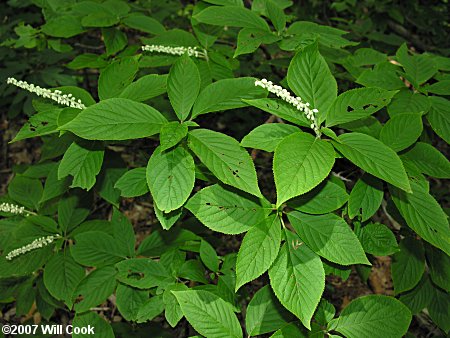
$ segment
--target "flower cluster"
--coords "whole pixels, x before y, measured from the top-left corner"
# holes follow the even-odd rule
[[[19,206],[14,204],[4,202],[0,204],[0,212],[12,213],[13,214],[21,215],[27,212],[23,206]]]
[[[6,257],[7,260],[12,260],[13,258],[31,251],[36,249],[41,248],[50,244],[57,238],[60,236],[55,235],[57,236],[49,235],[51,236],[43,237],[34,240],[33,242],[22,247],[16,249],[8,253]]]
[[[25,81],[18,80],[14,78],[9,77],[7,80],[7,84],[12,84],[18,87],[26,90],[44,98],[48,98],[55,101],[59,104],[65,105],[69,107],[80,109],[86,109],[85,105],[82,103],[80,99],[77,99],[70,94],[63,94],[60,90],[56,90],[52,91],[52,90],[40,87],[33,84],[30,84]]]
[[[272,82],[265,79],[255,81],[255,86],[259,86],[265,89],[274,94],[278,97],[292,105],[298,110],[304,113],[306,117],[311,123],[310,127],[314,130],[317,135],[320,135],[319,127],[316,115],[319,111],[316,109],[311,109],[309,103],[302,101],[301,97],[295,97],[287,90],[278,85],[274,85]]]
[[[186,53],[190,56],[193,56],[199,58],[206,58],[206,50],[200,51],[199,51],[197,47],[187,47],[179,46],[175,47],[160,45],[145,45],[141,47],[143,51],[152,52],[164,53],[174,55],[182,55]]]

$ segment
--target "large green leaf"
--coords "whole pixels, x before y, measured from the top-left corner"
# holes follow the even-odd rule
[[[142,102],[165,93],[167,89],[167,75],[151,74],[142,77],[128,85],[119,95],[120,98],[125,98],[140,102]]]
[[[432,77],[437,72],[437,68],[431,57],[425,54],[417,55],[419,54],[409,55],[408,50],[405,42],[397,51],[396,55],[397,59],[401,64],[406,72],[406,78],[413,84],[415,88],[418,88],[420,84],[424,83]]]
[[[400,251],[394,254],[393,258],[393,262],[391,266],[391,270],[395,293],[398,294],[402,292],[410,290],[418,284],[425,270],[425,257],[423,245],[420,241],[407,237],[402,240],[399,245]]]
[[[430,302],[427,308],[430,316],[434,323],[446,333],[450,332],[450,294],[439,289],[434,287],[433,290],[434,291]]]
[[[161,151],[166,150],[174,146],[187,136],[188,130],[188,125],[180,123],[176,121],[172,121],[163,125],[160,132],[160,139]]]
[[[60,127],[60,129],[70,131],[79,136],[85,139],[92,140],[126,140],[147,137],[159,133],[162,125],[167,122],[164,116],[155,109],[147,105],[127,99],[119,98],[112,98],[93,105],[82,111],[77,117],[67,124]]]
[[[416,287],[412,290],[401,295],[399,299],[401,301],[409,308],[412,314],[416,314],[418,313],[429,305],[433,297],[434,292],[433,287],[427,274],[424,274],[421,280]]]
[[[388,112],[391,117],[404,113],[416,113],[416,114],[429,112],[430,105],[430,101],[428,97],[419,93],[415,93],[408,89],[404,89],[399,91],[394,97],[390,103],[387,108]]]
[[[142,290],[129,286],[125,284],[119,283],[116,290],[116,302],[117,308],[124,319],[131,321],[135,321],[137,320],[140,308],[147,302],[149,298],[149,294],[148,290]]]
[[[249,77],[245,77],[241,78],[222,79],[207,86],[201,91],[194,105],[192,113],[192,120],[199,115],[213,112],[239,108],[248,105],[242,100],[247,99],[254,99],[267,96],[267,91],[258,86],[255,86],[255,78]]]
[[[371,115],[383,108],[389,103],[391,99],[397,92],[395,91],[389,91],[379,88],[360,88],[347,91],[339,95],[332,104],[326,116],[326,125],[329,127],[348,122],[357,120]]]
[[[348,217],[353,218],[361,213],[361,220],[364,222],[374,215],[381,205],[383,197],[383,182],[368,174],[364,174],[355,184],[350,194],[348,204]]]
[[[338,137],[336,142],[332,141],[336,149],[352,162],[367,172],[375,176],[384,180],[389,183],[406,191],[410,192],[411,190],[406,172],[400,159],[394,151],[373,137],[359,133],[342,134]]]
[[[269,152],[273,152],[279,143],[287,136],[294,133],[302,131],[300,129],[294,126],[288,124],[276,123],[271,123],[269,124],[264,124],[257,127],[244,137],[241,142],[241,146],[248,148],[252,148],[259,149]]]
[[[133,197],[140,196],[145,194],[149,191],[146,179],[146,168],[135,168],[128,171],[118,179],[114,186],[121,191],[121,196],[126,197]]]
[[[421,172],[428,175],[433,177],[446,179],[450,178],[450,161],[437,149],[431,145],[426,143],[421,142],[417,142],[413,147],[401,156],[401,158],[413,163],[419,170]]]
[[[408,308],[395,298],[381,295],[370,295],[357,298],[350,303],[342,312],[337,320],[331,322],[336,325],[334,329],[349,338],[373,338],[375,333],[379,337],[401,338],[407,331],[411,321],[412,317]]]
[[[259,189],[254,164],[249,154],[239,144],[235,139],[224,134],[206,129],[197,129],[189,132],[188,144],[191,149],[208,169],[220,180],[224,183],[232,186],[259,197],[261,193]]]
[[[102,166],[104,154],[104,150],[100,148],[96,148],[91,146],[83,146],[75,142],[73,142],[71,146],[66,151],[58,167],[58,179],[62,179],[69,175],[73,176],[71,187],[79,187],[83,189],[90,190],[96,182],[96,177],[100,171]]]
[[[213,25],[224,26],[240,27],[261,29],[269,31],[268,23],[251,10],[241,6],[225,6],[221,7],[217,6],[210,6],[192,17],[200,22]]]
[[[132,57],[126,57],[112,63],[103,70],[100,75],[98,83],[98,93],[101,100],[118,97],[121,93],[128,85],[132,83],[139,69],[136,60]]]
[[[226,189],[218,184],[204,188],[198,192],[186,203],[185,207],[189,210],[207,227],[215,231],[228,234],[238,234],[247,231],[253,226],[262,221],[272,210],[271,205],[264,199],[259,200],[251,195],[246,195],[230,189]]]
[[[273,215],[268,217],[259,223],[251,227],[244,237],[238,253],[236,265],[236,290],[246,283],[258,277],[266,271],[272,264],[276,258],[280,248],[281,236],[281,224],[277,215]]]
[[[326,141],[316,138],[310,134],[304,133],[295,133],[283,139],[279,144],[275,150],[273,165],[274,176],[277,192],[277,206],[292,198],[310,191],[328,176],[334,164],[334,152],[331,145]]]
[[[71,247],[71,253],[74,259],[79,263],[88,266],[94,266],[98,267],[113,264],[127,257],[128,253],[121,245],[119,241],[107,233],[100,231],[86,231],[75,236],[76,244]]]
[[[74,318],[72,324],[74,328],[82,328],[92,326],[94,327],[94,331],[96,338],[114,338],[115,336],[114,332],[110,324],[103,318],[95,312],[90,311],[82,314],[77,314]],[[83,333],[84,329],[76,332],[75,331],[72,335],[73,338],[88,338],[93,335]]]
[[[349,196],[344,188],[330,180],[327,180],[309,192],[288,202],[288,206],[299,211],[311,214],[323,214],[331,212],[343,206],[348,200]]]
[[[150,191],[159,209],[167,213],[182,206],[189,196],[194,186],[195,176],[195,167],[194,160],[188,151],[181,147],[162,152],[160,148],[156,149],[149,160],[146,173],[147,181]]]
[[[325,60],[319,53],[317,42],[300,50],[294,57],[289,65],[287,78],[289,86],[297,96],[301,97],[305,102],[309,102],[312,107],[319,110],[319,122],[323,121],[333,101],[337,95],[337,86],[336,81],[331,73]]]
[[[76,288],[74,294],[74,299],[80,299],[80,301],[76,303],[74,307],[76,312],[84,312],[102,303],[114,292],[117,282],[115,277],[116,275],[116,269],[112,266],[106,266],[108,267],[99,268],[93,271],[82,280]]]
[[[436,134],[437,134],[449,144],[450,144],[450,101],[441,97],[433,96],[429,98],[431,104],[431,108],[427,118]]]
[[[158,286],[166,279],[170,277],[170,276],[160,261],[158,262],[148,258],[135,258],[133,259],[123,260],[115,265],[118,272],[117,277],[118,280],[123,283],[140,289],[147,289]]]
[[[426,246],[426,254],[431,280],[437,285],[448,292],[450,292],[450,256],[445,254],[444,252],[434,247],[430,246]]]
[[[70,309],[73,301],[72,296],[76,287],[85,275],[85,269],[74,260],[70,254],[69,250],[65,251],[61,251],[52,257],[46,264],[44,272],[44,283],[47,289],[52,296],[59,300],[63,300]]]
[[[160,34],[165,32],[165,27],[156,19],[139,12],[134,12],[129,15],[123,19],[122,18],[122,23],[130,28],[134,29],[151,34],[156,34],[154,35]]]
[[[277,330],[278,329],[285,325],[289,317],[277,299],[273,294],[269,286],[267,284],[257,291],[249,303],[247,309],[245,320],[247,333],[251,336],[255,336],[260,335]]]
[[[179,119],[183,121],[187,118],[200,90],[200,74],[196,65],[187,54],[185,54],[177,60],[171,68],[169,74],[167,81],[167,91],[172,106]]]
[[[341,265],[360,264],[370,264],[358,239],[345,221],[340,217],[334,214],[316,215],[309,215],[295,211],[288,213],[288,218],[299,236],[314,252],[330,261]]]
[[[387,256],[399,251],[396,238],[392,231],[386,225],[378,223],[370,223],[363,227],[358,235],[359,240],[360,240],[365,252],[372,254],[376,256]]]
[[[242,330],[239,322],[230,304],[226,302],[221,298],[210,292],[202,290],[187,290],[185,291],[172,291],[179,303],[183,314],[196,331],[207,337],[216,338],[242,338]]]
[[[409,227],[425,240],[450,255],[450,230],[447,216],[442,209],[437,201],[431,196],[427,190],[418,183],[411,182],[412,193],[409,194],[390,186],[390,191],[394,202],[401,215],[406,221]]]
[[[413,144],[418,139],[422,132],[423,128],[421,115],[416,113],[403,113],[395,116],[388,120],[381,130],[379,139],[385,144],[395,151],[398,152],[405,149]]]
[[[325,285],[325,274],[322,263],[319,257],[301,241],[299,237],[289,231],[286,231],[286,242],[280,250],[277,258],[269,270],[270,284],[275,294],[283,306],[298,317],[304,326],[311,330],[310,322],[322,295]]]

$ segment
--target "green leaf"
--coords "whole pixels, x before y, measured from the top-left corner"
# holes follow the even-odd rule
[[[114,28],[103,28],[102,31],[103,38],[106,48],[106,55],[110,56],[120,51],[126,46],[128,42],[127,35],[123,32],[118,29]]]
[[[379,139],[385,144],[395,151],[398,152],[405,149],[414,143],[418,139],[422,132],[423,128],[421,115],[414,113],[403,113],[395,116],[388,120],[388,121],[381,130]]]
[[[267,96],[267,91],[260,87],[254,85],[256,78],[246,77],[241,78],[223,79],[208,85],[201,91],[193,107],[191,119],[195,119],[198,115],[214,112],[233,109],[243,107],[247,105],[242,99],[254,99]]]
[[[426,251],[427,263],[432,281],[437,285],[448,292],[450,292],[450,256],[445,254],[444,252],[431,246],[426,246]]]
[[[281,236],[281,224],[277,215],[273,215],[266,218],[259,223],[251,227],[244,237],[238,253],[236,265],[236,291],[243,285],[257,278],[265,272],[270,267],[277,257],[280,248]]]
[[[163,125],[160,132],[161,151],[164,151],[178,144],[181,140],[185,138],[188,132],[188,126],[185,124],[181,124],[175,121],[174,122],[170,122]]]
[[[190,211],[207,227],[215,231],[228,234],[238,234],[247,231],[253,226],[262,221],[272,210],[271,205],[264,199],[259,200],[252,196],[243,194],[223,187],[217,184],[204,188],[198,192],[186,203],[185,207]]]
[[[132,13],[123,19],[122,18],[122,23],[131,28],[144,32],[157,35],[165,32],[164,26],[157,20],[149,16],[144,15],[140,13]]]
[[[255,336],[260,335],[274,331],[284,326],[289,318],[288,315],[272,292],[269,286],[265,285],[255,293],[248,305],[245,320],[246,330],[250,336]]]
[[[155,214],[163,229],[168,230],[177,222],[180,218],[182,214],[183,208],[178,209],[173,211],[169,213],[165,213],[161,210],[158,208],[156,204],[154,204],[154,210]]]
[[[268,24],[260,17],[257,14],[246,8],[241,6],[225,6],[221,7],[217,6],[211,6],[193,16],[194,19],[202,23],[221,26],[241,27],[261,29],[269,31]]]
[[[279,144],[275,150],[273,165],[274,176],[277,193],[277,207],[289,199],[303,194],[311,190],[326,178],[332,169],[334,162],[334,152],[331,145],[327,142],[306,133],[295,133],[285,138]]]
[[[364,134],[356,133],[341,134],[337,139],[337,142],[332,141],[336,149],[352,162],[367,172],[403,190],[410,192],[411,190],[406,172],[400,159],[394,151],[373,137]]]
[[[286,17],[283,10],[276,1],[270,0],[266,0],[266,8],[268,16],[276,30],[279,32],[281,32],[285,29],[286,25]]]
[[[110,12],[106,10],[104,10],[100,12],[94,12],[87,15],[82,18],[81,22],[84,27],[109,27],[114,25],[118,23],[119,21],[119,17]]]
[[[188,198],[194,186],[195,176],[195,169],[194,160],[188,151],[181,147],[163,152],[157,148],[153,153],[147,165],[146,174],[148,186],[153,197],[159,209],[165,212],[169,212],[177,209],[183,205]]]
[[[286,231],[286,242],[281,248],[277,258],[269,270],[270,284],[275,294],[283,306],[298,317],[302,323],[306,328],[311,329],[310,322],[324,290],[325,282],[325,274],[322,263],[319,257],[305,245],[301,243],[299,237],[289,231]]]
[[[64,155],[58,167],[58,179],[62,179],[69,175],[73,176],[71,187],[79,187],[83,189],[90,190],[96,182],[96,177],[100,171],[102,166],[104,154],[104,150],[99,147],[83,145],[73,142]]]
[[[119,96],[120,98],[124,98],[140,102],[146,101],[150,99],[158,96],[165,93],[167,90],[167,83],[168,75],[150,74],[142,77],[126,86]]]
[[[114,187],[121,191],[121,196],[126,197],[134,197],[141,196],[145,194],[149,191],[148,188],[146,178],[146,168],[135,168],[128,171],[116,182]]]
[[[399,299],[401,301],[409,308],[413,315],[418,313],[429,305],[433,297],[434,293],[433,287],[427,274],[424,274],[421,280],[416,287],[412,290],[401,295]]]
[[[84,30],[80,22],[80,18],[70,15],[62,15],[53,17],[46,21],[46,22],[41,28],[42,32],[49,36],[63,38],[69,38],[81,34]]]
[[[387,256],[392,254],[398,251],[397,241],[393,233],[386,225],[378,223],[370,223],[362,228],[361,232],[358,236],[363,248],[365,252],[372,254],[376,256]]]
[[[364,222],[374,215],[381,205],[384,193],[382,181],[368,174],[364,174],[355,184],[350,194],[348,204],[348,216],[353,219],[356,216],[361,215],[361,220]]]
[[[427,118],[436,134],[437,134],[449,144],[450,144],[450,101],[441,97],[434,96],[429,98],[431,104],[431,108]]]
[[[196,331],[205,336],[213,338],[242,338],[242,330],[239,322],[232,309],[231,305],[211,292],[200,290],[191,290],[184,291],[172,291],[179,303],[183,313],[186,318]]]
[[[271,123],[269,124],[264,124],[257,127],[244,137],[241,142],[241,146],[248,148],[260,149],[269,152],[273,152],[279,143],[287,136],[302,130],[294,126],[286,124],[278,123]]]
[[[399,67],[387,61],[376,64],[373,69],[367,69],[363,71],[357,79],[356,82],[366,87],[373,87],[382,88],[388,90],[394,90],[404,88],[405,85],[398,75]]]
[[[329,127],[348,122],[357,120],[371,115],[388,105],[391,99],[398,91],[390,91],[379,88],[359,88],[347,91],[339,95],[332,103],[326,117],[326,126]]]
[[[344,188],[330,180],[327,180],[309,192],[301,196],[295,198],[288,202],[288,206],[294,209],[305,213],[314,214],[323,214],[331,212],[340,208],[347,202],[349,196]]]
[[[418,88],[420,84],[421,84],[432,78],[437,71],[437,68],[431,57],[424,54],[420,55],[415,54],[411,56],[408,54],[408,50],[405,42],[398,50],[396,54],[397,59],[401,64],[405,70],[406,74],[408,80],[411,81],[415,88]]]
[[[405,153],[401,155],[401,159],[406,159],[407,161],[412,163],[423,173],[433,177],[446,179],[450,178],[450,162],[441,152],[431,145],[426,143],[421,142],[417,142],[412,148]]]
[[[189,132],[188,141],[188,145],[206,167],[222,182],[259,197],[261,193],[259,189],[254,164],[249,154],[239,144],[234,138],[221,133],[206,129],[197,129]]]
[[[394,202],[401,215],[406,221],[407,225],[426,241],[439,248],[450,255],[450,244],[449,225],[447,217],[437,201],[418,183],[411,182],[412,193],[408,194],[391,186],[390,191]]]
[[[57,132],[57,119],[62,109],[49,104],[36,107],[37,113],[31,116],[27,122],[23,126],[19,131],[11,142],[14,142],[30,138],[52,134]]]
[[[330,261],[341,265],[360,264],[370,264],[358,239],[345,221],[335,214],[317,215],[309,215],[294,211],[288,213],[288,218],[298,235],[314,252]]]
[[[163,296],[161,295],[156,295],[147,300],[144,304],[141,305],[138,312],[136,322],[138,323],[142,323],[153,320],[153,319],[161,314],[164,310]]]
[[[207,268],[216,273],[219,269],[219,259],[215,250],[207,241],[202,240],[200,244],[200,258]]]
[[[117,97],[121,94],[125,87],[132,83],[138,71],[138,64],[133,57],[126,57],[111,63],[108,67],[104,68],[100,75],[98,82],[98,93],[101,100]]]
[[[317,322],[319,324],[325,326],[333,319],[336,313],[336,310],[334,306],[326,300],[327,299],[322,298],[315,313],[314,318]]]
[[[439,95],[450,95],[450,80],[441,80],[439,81],[434,83],[430,85],[425,86],[424,89],[429,93],[431,93]]]
[[[181,319],[183,315],[181,308],[172,291],[185,291],[189,288],[184,284],[178,283],[174,284],[168,286],[165,290],[163,294],[163,300],[165,307],[165,317],[167,321],[171,327],[175,327]]]
[[[147,105],[127,99],[119,98],[113,98],[101,102],[84,109],[74,120],[59,128],[72,132],[78,136],[90,140],[126,140],[147,137],[159,133],[162,125],[167,122],[164,116],[155,109]]]
[[[438,326],[440,328],[446,333],[448,333],[450,329],[450,294],[442,291],[438,288],[433,288],[434,293],[428,306],[428,311],[431,318]]]
[[[200,74],[196,65],[186,53],[176,61],[171,68],[169,74],[167,81],[167,91],[172,106],[179,119],[183,121],[187,118],[200,90]]]
[[[139,309],[147,302],[149,294],[148,290],[142,290],[134,288],[124,284],[119,283],[116,290],[116,304],[119,311],[123,318],[129,321],[136,321],[138,317]]]
[[[394,97],[390,104],[387,107],[389,115],[393,117],[400,114],[407,113],[414,113],[419,114],[428,112],[430,106],[430,102],[429,98],[419,93],[415,93],[410,90],[400,90]]]
[[[61,199],[58,204],[58,222],[62,231],[66,232],[70,231],[75,227],[84,221],[90,212],[89,208],[89,204],[90,200],[86,199],[86,195],[80,191],[75,191],[75,193],[69,195]],[[86,200],[81,200],[83,198]]]
[[[98,231],[89,231],[76,235],[75,238],[76,244],[71,247],[71,253],[74,259],[80,264],[88,266],[94,266],[98,267],[113,264],[127,257],[128,252],[125,251],[118,240],[104,232]]]
[[[63,300],[70,309],[72,306],[72,296],[77,286],[85,275],[85,269],[75,261],[68,250],[66,251],[61,251],[55,255],[47,262],[44,272],[44,284],[51,295],[57,299]]]
[[[135,258],[122,261],[116,264],[115,266],[118,272],[117,277],[118,280],[123,283],[140,289],[149,289],[160,285],[166,278],[170,277],[163,265],[160,262],[154,261],[148,258]]]
[[[205,277],[206,272],[205,268],[201,262],[199,260],[195,259],[191,259],[183,263],[178,272],[177,277],[179,277],[192,281],[199,282],[203,284],[208,284],[208,280]]]
[[[333,329],[349,338],[373,338],[375,331],[377,336],[384,337],[401,338],[407,331],[411,321],[412,317],[408,308],[395,298],[381,295],[370,295],[356,298],[346,307],[345,307],[337,321],[337,326]]]
[[[63,195],[68,189],[70,185],[71,181],[71,177],[66,177],[60,180],[58,178],[58,164],[50,171],[45,183],[43,193],[41,198],[39,202],[41,204],[54,198]]]
[[[416,286],[422,277],[425,269],[425,257],[423,245],[420,241],[407,237],[402,240],[399,245],[400,251],[394,254],[393,258],[393,262],[391,266],[392,277],[394,285],[394,290],[396,294],[410,290]]]
[[[238,34],[237,43],[237,47],[233,56],[235,58],[240,55],[252,53],[256,51],[261,44],[271,44],[281,39],[276,35],[272,32],[266,30],[251,28],[242,28]]]
[[[287,338],[294,337],[303,338],[307,337],[307,334],[302,326],[300,329],[299,324],[298,324],[294,322],[291,322],[275,332],[274,334],[269,337],[272,338]],[[336,337],[328,336],[331,338],[335,338]]]
[[[10,198],[29,209],[36,210],[39,208],[39,201],[41,200],[43,193],[43,188],[41,183],[39,179],[34,179],[19,175],[16,175],[13,180],[9,183],[8,188],[8,194]]]
[[[301,97],[303,101],[310,103],[312,107],[319,110],[318,116],[319,122],[323,121],[333,101],[337,95],[337,86],[336,81],[331,73],[325,60],[320,54],[318,50],[318,45],[315,43],[300,50],[294,57],[289,65],[287,79],[289,86],[297,96]]]
[[[115,276],[116,276],[116,272],[115,268],[111,266],[106,266],[108,267],[99,268],[93,271],[86,276],[81,281],[76,288],[73,294],[73,299],[82,299],[74,305],[75,311],[79,313],[87,311],[91,308],[103,303],[110,295],[112,295],[116,287],[117,282]]]
[[[280,99],[262,98],[261,99],[245,100],[244,98],[243,102],[269,113],[277,116],[285,120],[304,127],[310,127],[311,122],[306,118],[305,114],[301,114],[295,107],[283,100]]]
[[[86,312],[88,313],[78,314],[74,317],[72,324],[74,328],[76,327],[78,328],[89,327],[89,325],[94,327],[95,336],[99,338],[114,338],[115,336],[112,328],[110,324],[98,314],[94,312]],[[76,333],[74,332],[72,336],[74,338],[88,338],[92,335],[88,334]]]

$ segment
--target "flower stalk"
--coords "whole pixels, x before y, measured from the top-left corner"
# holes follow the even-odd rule
[[[160,45],[145,45],[141,47],[143,51],[149,52],[153,52],[169,54],[174,55],[180,55],[180,56],[186,53],[190,56],[194,56],[194,57],[207,59],[207,54],[206,50],[201,51],[197,49],[199,48],[197,47],[189,47],[179,46],[175,47]]]
[[[6,255],[6,260],[11,260],[16,257],[26,253],[46,246],[52,243],[55,239],[59,238],[59,235],[51,235],[49,236],[43,237],[36,239],[32,242],[31,243],[21,247],[13,250]]]
[[[74,108],[81,109],[85,109],[86,107],[81,101],[80,99],[76,99],[72,94],[64,94],[59,90],[54,90],[54,91],[29,83],[25,81],[14,79],[16,78],[9,77],[7,80],[7,84],[11,84],[35,94],[39,96],[44,98],[48,98],[58,103],[59,104]]]
[[[289,91],[278,85],[273,85],[272,81],[268,81],[269,80],[265,79],[255,81],[255,86],[258,86],[268,90],[269,92],[274,94],[278,97],[292,105],[298,110],[304,113],[304,114],[311,124],[310,125],[311,129],[313,129],[317,136],[320,136],[320,127],[317,118],[318,109],[311,108],[309,103],[303,101],[301,97],[296,97],[292,95]]]

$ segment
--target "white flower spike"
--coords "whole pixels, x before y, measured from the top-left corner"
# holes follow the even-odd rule
[[[9,203],[4,202],[0,204],[0,212],[4,212],[19,215],[23,215],[23,214],[27,215],[31,213],[25,209],[25,207],[10,203]]]
[[[200,51],[199,51],[197,47],[187,47],[179,46],[175,47],[160,45],[146,45],[142,46],[142,51],[153,52],[164,53],[174,55],[182,55],[186,53],[189,55],[187,56],[193,56],[199,58],[207,58],[206,50]]]
[[[44,247],[50,244],[56,239],[60,236],[57,235],[53,236],[54,235],[49,235],[51,236],[43,237],[36,239],[31,243],[17,249],[13,250],[7,254],[6,258],[7,260],[11,260],[16,257],[36,249]]]
[[[56,90],[52,91],[52,90],[40,87],[33,84],[29,84],[28,82],[19,80],[9,77],[7,80],[7,84],[11,84],[35,94],[44,98],[48,98],[60,104],[65,105],[69,107],[80,109],[86,109],[85,105],[82,103],[80,99],[76,99],[72,94],[63,94],[60,90]]]
[[[302,101],[301,97],[295,97],[287,90],[278,85],[274,85],[270,80],[269,82],[266,78],[261,80],[256,80],[255,85],[263,88],[274,94],[278,97],[292,105],[298,110],[304,113],[306,117],[311,123],[310,127],[315,131],[316,135],[320,135],[319,127],[316,115],[319,111],[316,109],[311,109],[309,103]]]

